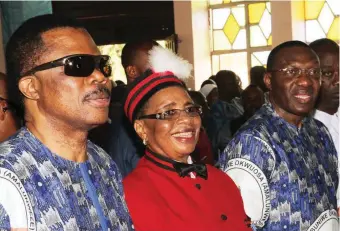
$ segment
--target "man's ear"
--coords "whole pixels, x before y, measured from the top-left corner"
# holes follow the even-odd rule
[[[0,100],[0,121],[4,121],[5,117],[5,112],[6,112],[5,108],[8,106],[6,101],[2,100]]]
[[[267,72],[266,72],[264,76],[264,82],[267,88],[267,89],[272,90],[272,85],[271,80],[272,76],[271,73]]]
[[[18,85],[21,92],[26,98],[34,100],[38,100],[39,98],[40,81],[34,76],[28,76],[21,78]]]
[[[128,76],[128,78],[135,79],[133,78],[137,78],[139,74],[138,71],[137,71],[135,66],[133,66],[129,65],[131,66],[127,66],[125,70]]]
[[[140,120],[135,120],[134,124],[134,128],[139,137],[143,140],[148,140],[147,136],[146,129],[144,121]]]

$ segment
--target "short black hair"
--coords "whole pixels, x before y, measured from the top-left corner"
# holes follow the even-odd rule
[[[237,84],[238,86],[239,82],[238,83],[239,79],[236,74],[232,71],[228,70],[220,70],[216,75],[215,80],[217,87],[218,85],[219,90],[222,90],[224,87],[225,80],[228,78],[230,78],[234,79],[236,85]]]
[[[150,39],[145,39],[147,40],[142,40],[129,42],[123,47],[122,51],[121,60],[123,68],[126,69],[128,66],[133,65],[134,65],[135,60],[138,50],[142,49],[143,47],[147,46],[151,47],[160,45],[155,41]]]
[[[326,38],[324,38],[316,40],[309,44],[309,45],[314,51],[318,53],[319,52],[325,51],[325,47],[326,48],[336,51],[336,50],[339,51],[339,45],[334,41],[330,39]]]
[[[6,48],[5,56],[6,60],[7,78],[7,85],[9,97],[18,107],[24,111],[23,100],[23,96],[18,87],[18,83],[23,73],[33,68],[36,64],[36,63],[46,50],[46,48],[42,38],[42,34],[48,31],[59,28],[73,28],[86,30],[76,21],[72,19],[58,16],[51,14],[45,14],[47,15],[42,15],[31,18],[24,22],[13,34],[10,38]]]
[[[282,49],[294,47],[305,47],[311,49],[307,44],[301,41],[295,40],[291,40],[293,41],[289,41],[282,43],[274,48],[270,53],[268,57],[267,64],[267,70],[269,70],[269,71],[273,69],[275,62],[277,58],[277,55]]]

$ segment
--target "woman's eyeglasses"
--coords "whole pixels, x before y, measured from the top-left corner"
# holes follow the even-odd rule
[[[111,64],[109,62],[111,56],[103,55],[96,55],[98,56],[83,54],[72,55],[68,56],[46,63],[40,65],[28,71],[21,75],[21,77],[31,75],[37,72],[53,68],[60,66],[64,66],[64,71],[65,75],[69,76],[78,77],[87,77],[91,75],[95,69],[100,70],[105,77],[110,77],[112,70]]]
[[[202,107],[200,106],[194,105],[196,106],[191,106],[184,109],[173,109],[165,111],[160,113],[145,115],[140,116],[138,119],[148,119],[167,120],[174,120],[178,119],[181,113],[181,112],[185,112],[187,116],[192,117],[194,117],[202,115]]]

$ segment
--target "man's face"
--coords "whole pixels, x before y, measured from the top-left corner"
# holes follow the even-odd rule
[[[264,94],[262,90],[258,87],[249,87],[251,88],[247,88],[242,94],[242,100],[245,114],[250,117],[250,116],[254,115],[257,110],[261,108],[261,107],[264,103]]]
[[[314,52],[312,52],[309,48],[301,47],[292,47],[288,48],[284,48],[278,53],[273,69],[276,70],[265,76],[267,86],[270,90],[270,98],[278,114],[282,117],[287,120],[290,118],[306,116],[310,112],[313,110],[320,86],[320,76],[319,72],[313,76],[309,70],[316,68],[316,70],[320,67],[318,59]],[[296,71],[276,71],[284,68],[288,68]],[[296,74],[299,69],[305,70],[299,74]]]
[[[130,83],[132,82],[138,77],[146,71],[149,67],[149,56],[148,52],[152,49],[152,46],[150,45],[145,45],[145,46],[140,48],[136,51],[136,55],[133,62],[135,64],[128,67],[126,72],[128,76],[127,77],[128,83]]]
[[[339,106],[339,50],[331,52],[322,52],[318,53],[320,61],[320,65],[322,70],[322,84],[320,90],[320,104],[326,104],[327,108],[331,108],[332,109],[337,110]]]
[[[38,91],[39,97],[36,102],[38,108],[37,112],[51,121],[55,120],[57,122],[83,130],[87,130],[103,123],[107,122],[110,97],[111,85],[111,81],[107,78],[96,68],[91,75],[87,77],[74,77],[65,75],[63,66],[46,70],[34,73],[39,83]],[[96,45],[88,33],[82,30],[70,28],[62,28],[45,32],[42,37],[47,50],[36,65],[38,65],[70,55],[77,54],[82,54],[99,55],[100,53]]]

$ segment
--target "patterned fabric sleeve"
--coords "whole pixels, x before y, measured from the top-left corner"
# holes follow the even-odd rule
[[[270,214],[271,202],[269,186],[269,182],[275,169],[275,156],[273,150],[268,144],[268,143],[258,137],[251,134],[239,133],[228,145],[222,154],[220,160],[221,169],[231,177],[239,188],[244,202],[246,214],[252,219],[252,224],[259,228],[261,228],[265,226]]]
[[[4,230],[10,230],[10,224],[9,217],[3,206],[0,203],[0,229],[1,231]]]

